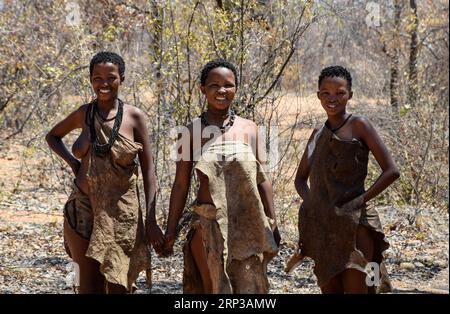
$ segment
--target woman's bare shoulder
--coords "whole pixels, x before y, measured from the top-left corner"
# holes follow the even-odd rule
[[[127,113],[135,119],[140,119],[145,118],[145,114],[142,110],[137,107],[133,105],[127,104],[125,102],[123,109],[125,114],[126,113]]]
[[[77,125],[77,127],[83,127],[85,123],[86,117],[86,115],[89,109],[89,103],[88,103],[80,106],[76,109],[68,116],[65,118],[71,123],[73,123]]]
[[[370,121],[367,117],[360,115],[352,115],[351,123],[353,130],[360,131],[362,132],[367,131],[373,129],[372,123]]]
[[[352,114],[351,123],[356,126],[365,126],[370,125],[370,122],[368,118],[362,115],[358,115]]]

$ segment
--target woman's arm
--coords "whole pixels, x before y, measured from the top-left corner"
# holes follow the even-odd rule
[[[187,126],[189,130],[188,134],[183,133],[178,135],[178,140],[181,144],[178,149],[178,155],[181,159],[176,162],[176,172],[174,182],[171,191],[169,206],[169,212],[165,235],[166,237],[166,241],[164,246],[163,255],[166,256],[173,254],[173,246],[175,242],[176,234],[176,230],[184,208],[185,206],[190,186],[193,164],[193,155],[192,151],[193,143],[193,129],[192,125]],[[186,136],[190,136],[187,139]],[[182,149],[188,149],[185,151]]]
[[[71,167],[74,174],[77,175],[80,166],[80,162],[72,154],[67,148],[62,141],[62,138],[70,132],[75,129],[83,127],[84,119],[87,105],[83,105],[78,109],[73,112],[63,120],[58,123],[50,130],[46,136],[46,140],[50,148],[59,156]]]
[[[164,248],[164,255],[167,256],[173,254],[173,247],[175,240],[177,226],[186,203],[190,185],[193,162],[181,160],[176,163],[176,173],[174,182],[171,190],[168,220],[165,234],[166,238],[166,242]]]
[[[309,160],[309,156],[314,152],[308,150],[313,149],[310,144],[314,141],[314,137],[315,137],[319,129],[315,128],[312,132],[308,141],[300,162],[297,171],[294,184],[297,192],[303,200],[308,200],[310,191],[307,182],[309,175],[310,167]]]
[[[276,217],[274,207],[273,192],[273,188],[271,182],[268,180],[266,180],[258,185],[258,189],[264,208],[264,209],[266,216],[273,220],[272,227],[272,231],[276,226]]]
[[[277,225],[276,213],[275,212],[274,204],[273,187],[271,181],[268,179],[258,185],[258,190],[264,209],[266,216],[271,219],[271,228],[275,238],[275,242],[279,245],[281,238]],[[261,151],[266,147],[260,147],[258,127],[254,123],[254,133],[256,145],[256,157],[258,161],[262,166],[264,170],[266,170],[267,164],[267,160],[266,156],[265,151]]]
[[[273,188],[271,183],[269,180],[265,180],[265,181],[259,184],[258,187],[259,194],[261,198],[266,216],[271,219],[270,225],[271,223],[271,229],[273,233],[276,244],[279,246],[281,240],[281,236],[278,229],[275,211],[274,207],[273,192]]]
[[[307,183],[309,175],[310,170],[310,166],[309,159],[313,152],[315,144],[313,143],[316,135],[320,128],[315,128],[311,134],[306,146],[297,170],[296,177],[294,182],[296,190],[299,195],[303,200],[304,203],[309,201],[310,195],[310,190]],[[300,237],[301,233],[300,220],[300,209],[299,207],[298,216],[298,226],[299,237],[298,246],[300,250],[302,246],[302,240]]]
[[[133,108],[134,112],[133,115],[136,122],[134,130],[134,136],[136,141],[142,144],[143,149],[139,154],[139,158],[143,180],[146,203],[146,216],[145,227],[148,240],[157,253],[161,252],[165,239],[163,234],[156,220],[156,213],[155,209],[156,205],[156,187],[157,183],[155,174],[155,170],[149,134],[145,117],[142,111],[137,108]]]
[[[374,156],[382,171],[381,175],[377,179],[374,183],[364,194],[364,203],[372,199],[378,195],[397,179],[400,177],[400,173],[387,148],[378,134],[375,129],[367,119],[363,117],[357,117],[353,122],[353,134],[364,141]]]
[[[258,185],[258,189],[264,209],[266,216],[273,220],[272,230],[274,230],[276,226],[276,217],[274,208],[273,189],[272,184],[270,180],[266,180]],[[259,137],[258,126],[251,121],[252,136],[254,137],[256,145],[256,158],[262,166],[265,173],[267,169],[267,158],[265,151],[265,147],[262,147]]]

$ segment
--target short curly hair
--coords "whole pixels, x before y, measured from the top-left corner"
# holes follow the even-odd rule
[[[98,53],[91,59],[90,64],[89,70],[90,74],[90,77],[92,77],[94,66],[97,64],[105,63],[109,62],[118,66],[119,74],[121,79],[123,80],[125,72],[125,63],[122,57],[119,55],[113,52],[105,51],[103,51]]]
[[[341,66],[331,66],[323,69],[322,70],[319,76],[318,85],[320,89],[320,85],[323,80],[324,79],[328,77],[337,77],[344,78],[347,82],[347,84],[350,91],[352,87],[352,78],[350,72],[345,68]]]
[[[206,82],[207,77],[210,71],[214,69],[215,68],[222,67],[230,69],[233,73],[234,74],[236,87],[238,86],[238,78],[237,71],[235,65],[230,62],[223,59],[214,59],[216,60],[209,61],[203,68],[201,72],[200,81],[201,85],[204,86]]]

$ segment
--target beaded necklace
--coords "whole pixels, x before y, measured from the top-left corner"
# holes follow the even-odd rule
[[[118,98],[118,108],[116,116],[114,118],[114,123],[110,137],[108,143],[102,144],[99,143],[95,128],[95,115],[98,114],[100,118],[105,121],[109,121],[113,119],[104,119],[98,111],[97,98],[90,103],[91,112],[89,127],[90,127],[91,141],[93,150],[97,156],[103,156],[110,151],[112,146],[116,140],[118,136],[120,127],[122,122],[123,114],[123,107],[124,105],[122,100]]]
[[[230,115],[229,121],[224,125],[219,127],[222,133],[225,133],[227,129],[231,128],[233,126],[235,118],[235,112],[232,110],[229,111],[229,117]],[[204,112],[200,115],[201,123],[205,126],[211,126],[211,124],[207,121],[206,116],[206,112]]]

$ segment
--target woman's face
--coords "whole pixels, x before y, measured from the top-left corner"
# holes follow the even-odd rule
[[[208,102],[208,107],[213,109],[220,110],[227,110],[230,106],[235,96],[236,92],[236,86],[234,73],[230,69],[223,67],[218,67],[211,70],[208,74],[204,85],[199,87],[204,95],[205,95]]]
[[[347,80],[343,78],[339,77],[325,77],[321,82],[319,90],[317,94],[322,106],[326,112],[328,116],[332,116],[337,115],[344,113],[348,100],[351,99],[353,93],[349,90]]]
[[[115,100],[118,96],[118,91],[122,81],[119,72],[118,65],[108,62],[104,63],[101,63],[94,65],[91,78],[91,84],[94,91],[97,96],[98,100],[104,102],[111,101]]]

